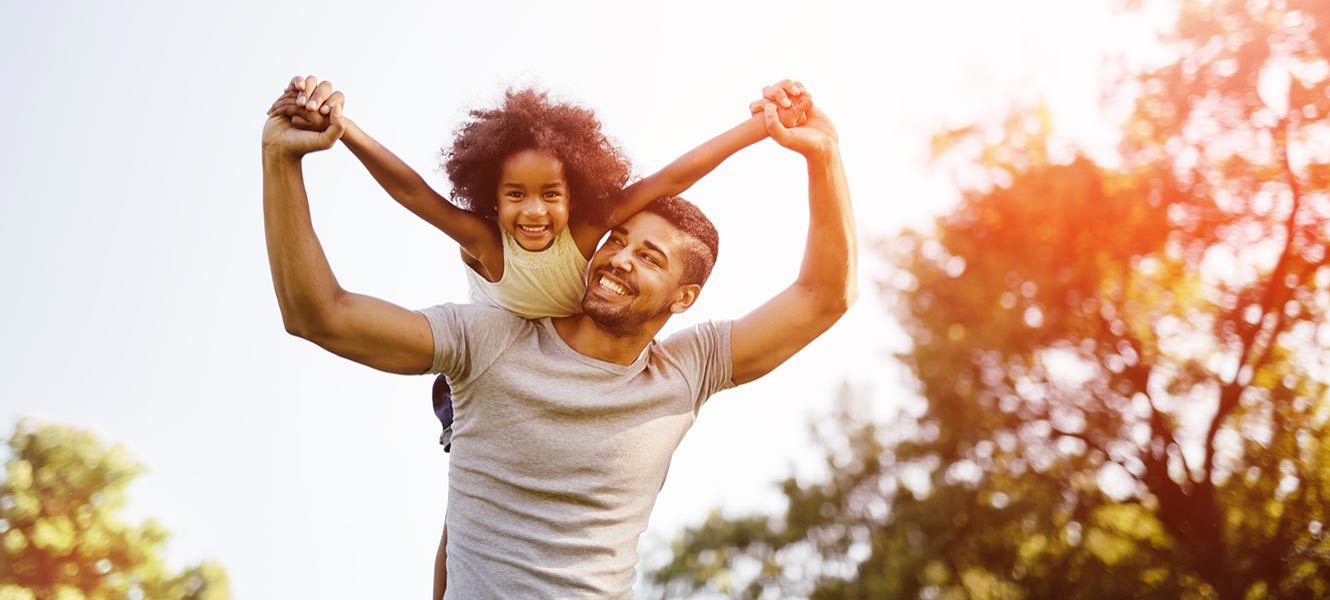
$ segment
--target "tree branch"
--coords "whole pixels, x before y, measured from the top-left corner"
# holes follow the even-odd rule
[[[1292,205],[1286,224],[1286,238],[1284,247],[1266,285],[1259,304],[1260,316],[1250,327],[1239,327],[1239,338],[1242,349],[1238,362],[1238,369],[1229,381],[1220,381],[1220,395],[1217,410],[1209,426],[1205,439],[1204,480],[1211,481],[1214,468],[1214,439],[1220,426],[1227,417],[1236,407],[1242,391],[1246,386],[1241,380],[1242,367],[1247,366],[1257,337],[1268,314],[1277,310],[1281,316],[1276,321],[1276,327],[1282,327],[1282,303],[1276,301],[1278,289],[1284,288],[1283,280],[1288,270],[1296,237],[1296,221],[1302,202],[1302,192],[1296,175],[1293,171],[1288,156],[1288,120],[1283,119],[1278,137],[1280,141],[1280,160],[1288,179],[1288,183],[1292,198]],[[1265,356],[1279,333],[1277,328],[1271,332]],[[1253,377],[1256,366],[1252,366]]]

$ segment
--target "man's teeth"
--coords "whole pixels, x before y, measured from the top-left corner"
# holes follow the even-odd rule
[[[604,277],[602,277],[599,282],[601,286],[619,295],[627,295],[627,290],[623,287],[616,283],[611,281]]]

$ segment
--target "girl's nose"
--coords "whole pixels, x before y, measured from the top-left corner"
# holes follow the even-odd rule
[[[522,213],[529,215],[543,215],[547,212],[543,202],[537,199],[538,200],[525,202],[522,207]]]

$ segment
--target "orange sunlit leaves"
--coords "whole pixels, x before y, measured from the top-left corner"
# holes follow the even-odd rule
[[[843,409],[831,429],[857,432],[832,446],[855,452],[854,469],[833,464],[826,483],[786,485],[791,515],[803,514],[798,529],[779,522],[744,539],[698,536],[689,551],[721,547],[777,567],[752,588],[826,597],[975,597],[975,586],[1023,597],[1099,597],[1330,598],[1330,327],[1330,1],[1182,0],[1173,29],[1160,38],[1169,59],[1138,72],[1120,74],[1109,95],[1135,108],[1121,125],[1118,155],[1102,163],[1059,140],[1044,107],[1016,108],[1001,124],[957,127],[932,139],[934,162],[954,174],[963,200],[928,231],[908,231],[879,245],[891,266],[879,286],[914,344],[898,357],[910,370],[921,400],[896,421],[865,429],[854,410]],[[799,578],[808,561],[783,561],[780,551],[814,555],[834,568],[856,544],[864,551],[849,567],[809,585]],[[656,578],[676,582],[689,571],[665,569]],[[721,522],[698,533],[718,534]]]

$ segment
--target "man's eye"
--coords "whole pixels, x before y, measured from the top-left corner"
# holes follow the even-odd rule
[[[643,254],[643,259],[652,265],[656,266],[660,266],[659,261],[653,256],[649,254]]]

